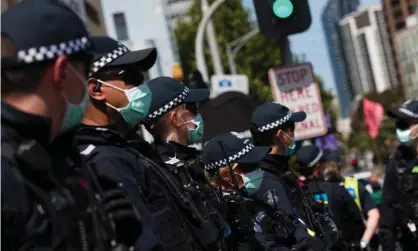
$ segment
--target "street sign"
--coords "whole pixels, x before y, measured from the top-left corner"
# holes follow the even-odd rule
[[[233,91],[240,92],[248,95],[249,94],[249,90],[248,77],[244,75],[213,75],[211,78],[211,98],[214,98],[218,96],[223,93]]]
[[[286,106],[292,111],[302,111],[306,112],[307,116],[306,120],[296,124],[295,131],[295,140],[307,139],[317,137],[326,134],[328,129],[325,117],[318,84],[315,81],[312,66],[310,63],[304,63],[269,69],[268,73],[274,99],[281,104]]]

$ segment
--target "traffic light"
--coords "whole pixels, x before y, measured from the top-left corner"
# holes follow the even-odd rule
[[[254,5],[260,30],[266,37],[283,38],[289,35],[302,32],[308,29],[311,24],[311,17],[308,0],[254,0]]]
[[[192,89],[203,88],[208,88],[207,84],[205,83],[201,74],[199,71],[194,71],[188,75],[188,81],[187,86]]]

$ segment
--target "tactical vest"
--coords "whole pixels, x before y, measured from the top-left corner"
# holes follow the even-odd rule
[[[82,185],[76,178],[67,180],[65,185],[55,178],[48,179],[52,186],[48,190],[33,181],[38,177],[31,177],[27,172],[33,170],[42,169],[45,175],[48,174],[52,177],[52,161],[49,155],[43,147],[36,140],[30,140],[15,144],[17,143],[2,142],[1,151],[1,156],[23,168],[11,168],[11,173],[26,186],[31,203],[35,208],[31,219],[41,220],[47,222],[47,225],[38,226],[37,231],[45,231],[52,246],[59,250],[79,250],[88,251],[91,244],[87,235],[85,213],[87,205],[85,200],[76,200],[74,195],[86,193]],[[10,167],[1,167],[5,169]]]
[[[400,192],[398,200],[401,211],[402,216],[414,222],[418,225],[418,160],[412,168],[407,168],[407,163],[403,160],[396,161],[397,185],[398,191]]]
[[[360,211],[362,212],[362,208],[360,198],[359,188],[358,181],[356,178],[352,177],[346,177],[344,180],[344,186],[355,202]]]

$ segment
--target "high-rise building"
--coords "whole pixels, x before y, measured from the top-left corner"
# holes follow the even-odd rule
[[[418,95],[418,27],[417,20],[415,20],[413,26],[407,28],[402,30],[397,33],[397,42],[399,50],[399,63],[403,70],[403,88],[406,99],[417,99]],[[418,19],[418,16],[414,18]]]
[[[347,14],[356,10],[359,4],[359,0],[329,0],[324,9],[321,15],[322,23],[328,48],[328,52],[331,63],[340,105],[340,114],[342,118],[346,118],[350,116],[351,112],[351,104],[354,99],[354,92],[351,79],[350,79],[343,46],[343,40],[340,29],[339,22],[341,18]]]
[[[405,28],[407,24],[408,17],[416,13],[418,5],[418,0],[381,0],[382,4],[388,32],[390,39],[390,45],[392,52],[392,56],[394,59],[395,68],[397,72],[397,82],[395,85],[403,82],[403,74],[402,67],[399,61],[399,49],[397,41],[397,32]]]
[[[67,4],[71,8],[75,11],[86,24],[89,31],[94,35],[106,35],[106,29],[103,17],[102,11],[101,0],[56,0]],[[1,10],[2,12],[12,5],[23,0],[1,0]]]
[[[385,26],[382,22],[384,19],[381,4],[377,5],[361,6],[357,11],[347,14],[340,22],[340,28],[343,41],[343,47],[350,79],[353,87],[354,96],[362,96],[373,91],[381,92],[391,87],[391,83],[396,80],[396,72],[393,66],[394,62],[391,53],[388,34]]]

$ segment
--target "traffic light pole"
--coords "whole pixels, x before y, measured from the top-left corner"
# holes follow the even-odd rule
[[[281,61],[281,65],[287,65],[292,64],[292,57],[291,53],[289,40],[288,37],[281,37],[283,38],[279,38],[280,53]]]

